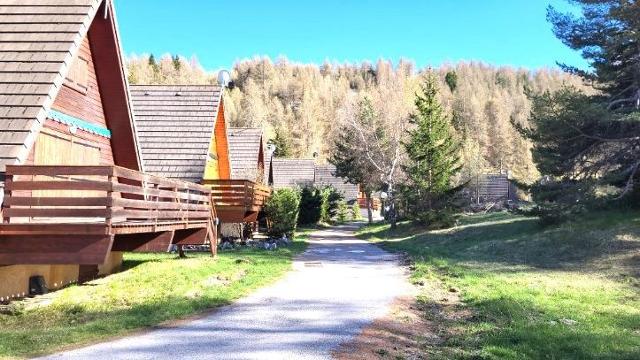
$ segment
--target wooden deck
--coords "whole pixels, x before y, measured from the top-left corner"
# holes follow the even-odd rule
[[[213,243],[212,250],[215,254],[216,236],[214,222],[215,216],[211,201],[211,189],[202,185],[168,179],[115,166],[7,166],[4,199],[2,211],[3,223],[0,227],[0,265],[25,264],[102,264],[110,251],[165,251],[172,243],[178,245]]]
[[[212,200],[216,207],[217,213],[221,221],[225,222],[234,223],[253,222],[257,221],[258,214],[271,194],[271,189],[267,186],[262,185],[246,180],[204,180],[203,184],[211,190]]]

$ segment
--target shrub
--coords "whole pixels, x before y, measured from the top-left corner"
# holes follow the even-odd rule
[[[328,186],[322,189],[323,199],[321,215],[321,221],[327,223],[337,216],[339,210],[340,202],[344,200],[343,196],[338,190],[331,186]]]
[[[354,221],[361,220],[362,218],[361,210],[359,204],[357,200],[352,204],[351,209],[351,219]]]
[[[282,235],[293,236],[297,226],[301,196],[299,191],[291,189],[280,189],[275,191],[267,201],[264,207],[264,212],[270,223],[268,234],[274,237],[281,237]]]
[[[343,223],[347,221],[348,219],[349,208],[344,200],[340,200],[338,203],[337,213],[336,216],[337,220],[339,223]]]
[[[305,186],[300,193],[300,212],[298,220],[298,224],[303,225],[310,225],[318,223],[322,217],[324,198],[322,191],[312,186]]]

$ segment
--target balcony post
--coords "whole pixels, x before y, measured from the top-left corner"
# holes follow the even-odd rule
[[[108,202],[106,214],[107,218],[105,220],[106,225],[110,228],[112,225],[114,196],[113,187],[114,180],[118,181],[116,180],[118,179],[114,177],[114,175],[112,171],[108,176],[109,188],[106,195],[107,195]]]
[[[9,174],[10,175],[6,175],[5,179],[4,188],[4,198],[2,202],[2,206],[0,211],[3,215],[3,223],[8,223],[10,222],[10,218],[8,216],[4,216],[4,209],[10,207],[6,205],[7,199],[8,199],[12,196],[12,192],[9,188],[13,180],[13,175]],[[9,186],[6,185],[9,184]]]

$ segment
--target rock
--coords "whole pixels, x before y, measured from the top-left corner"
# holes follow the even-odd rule
[[[569,326],[573,326],[577,324],[578,322],[574,320],[565,318],[561,318],[563,319],[558,320],[565,325]]]

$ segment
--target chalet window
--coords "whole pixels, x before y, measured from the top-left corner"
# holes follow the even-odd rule
[[[81,57],[76,57],[71,67],[67,76],[65,84],[70,87],[86,95],[88,89],[89,67],[88,61]]]

